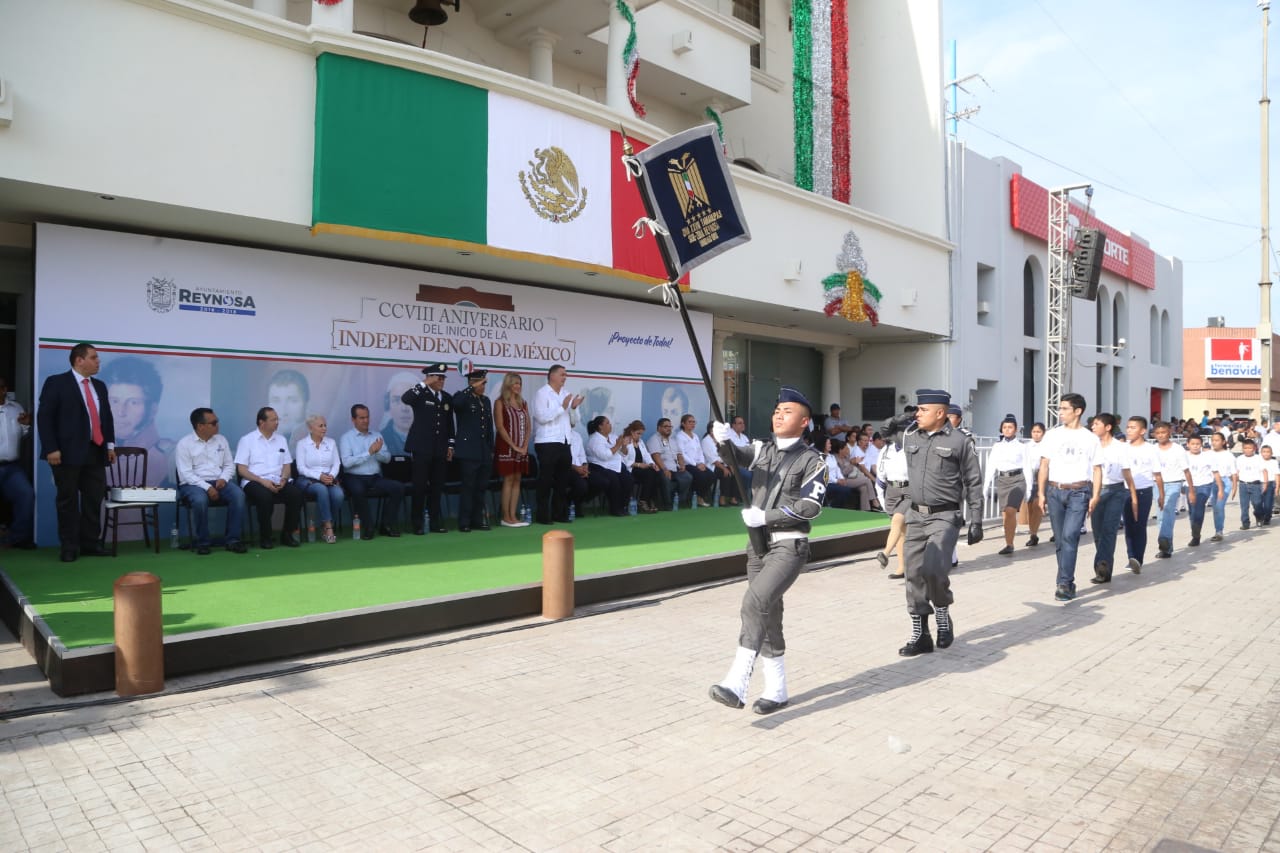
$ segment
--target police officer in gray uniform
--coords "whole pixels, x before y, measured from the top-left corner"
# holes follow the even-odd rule
[[[898,653],[907,657],[934,651],[934,643],[928,627],[928,614],[936,613],[939,649],[951,646],[955,632],[948,609],[953,600],[949,584],[950,561],[963,521],[961,510],[964,501],[970,506],[969,545],[982,541],[982,472],[972,439],[947,423],[950,394],[944,390],[920,389],[917,393],[916,425],[905,434],[902,447],[907,458],[909,501],[906,508],[905,582],[908,610],[912,620],[912,635]]]
[[[765,678],[764,694],[751,706],[756,714],[768,714],[788,705],[784,660],[785,644],[782,631],[783,595],[796,579],[809,557],[808,535],[811,520],[820,514],[828,478],[828,468],[822,456],[802,439],[811,422],[811,407],[806,397],[794,388],[782,386],[772,418],[773,437],[741,448],[730,443],[730,427],[717,421],[711,429],[726,465],[748,468],[752,472],[750,505],[741,511],[744,523],[750,528],[763,528],[767,535],[767,551],[761,555],[748,548],[747,561],[748,584],[741,608],[741,627],[735,659],[723,681],[710,687],[710,698],[731,708],[742,708],[757,655],[762,659]]]

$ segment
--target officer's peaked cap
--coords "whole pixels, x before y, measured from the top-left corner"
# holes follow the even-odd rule
[[[917,389],[916,393],[917,399],[917,405],[942,405],[946,406],[950,404],[950,393],[944,390],[930,389]]]
[[[804,406],[808,411],[812,412],[812,407],[809,401],[800,391],[793,387],[789,386],[781,386],[777,400],[777,404],[788,403],[796,403]]]
[[[447,376],[448,370],[448,365],[444,363],[434,363],[426,365],[422,370],[422,374],[429,376],[439,375],[440,376]]]

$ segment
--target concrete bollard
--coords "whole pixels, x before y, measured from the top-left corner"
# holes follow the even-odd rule
[[[571,533],[561,530],[553,530],[543,535],[543,618],[558,619],[572,616],[574,611],[574,539]]]
[[[130,572],[118,578],[113,585],[116,693],[121,696],[132,696],[158,692],[164,690],[163,661],[163,640],[161,594],[161,581],[156,575],[144,572]]]

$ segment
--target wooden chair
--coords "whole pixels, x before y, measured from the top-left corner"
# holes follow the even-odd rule
[[[148,547],[153,546],[158,555],[160,544],[158,502],[116,501],[109,499],[103,502],[106,513],[106,529],[110,531],[112,539],[112,555],[116,556],[118,552],[118,530],[120,526],[141,526],[145,542]],[[115,463],[106,469],[107,488],[137,488],[146,486],[148,457],[148,450],[138,447],[117,447]],[[120,521],[120,514],[129,511],[137,511],[140,517],[134,521]]]

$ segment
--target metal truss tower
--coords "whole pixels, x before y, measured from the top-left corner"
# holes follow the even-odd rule
[[[1049,193],[1048,229],[1048,286],[1046,338],[1046,424],[1055,425],[1058,421],[1058,403],[1064,395],[1071,392],[1071,302],[1073,290],[1070,272],[1069,231],[1069,198],[1071,190],[1091,188],[1087,183],[1056,188]]]

